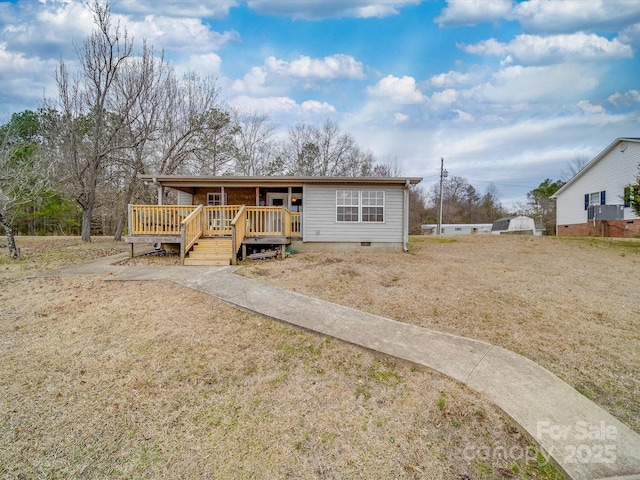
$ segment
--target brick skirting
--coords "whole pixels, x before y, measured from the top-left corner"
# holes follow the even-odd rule
[[[585,236],[635,238],[640,237],[640,219],[634,220],[597,220],[594,225],[593,221],[581,224],[557,225],[557,236]]]

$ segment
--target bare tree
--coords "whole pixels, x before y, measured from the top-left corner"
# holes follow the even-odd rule
[[[59,110],[56,123],[58,172],[63,182],[67,184],[69,192],[82,208],[82,223],[81,234],[83,242],[90,242],[92,215],[98,199],[98,186],[103,184],[107,165],[115,159],[122,145],[124,122],[132,103],[118,104],[119,97],[114,94],[119,76],[132,52],[132,41],[127,34],[126,30],[112,24],[109,4],[103,5],[95,0],[90,5],[94,15],[95,30],[76,50],[81,67],[81,75],[72,77],[65,63],[61,61],[55,75],[58,88],[57,106]]]
[[[497,197],[497,191],[491,185],[482,197],[465,177],[453,176],[443,180],[443,219],[448,223],[488,223],[503,215],[504,211]],[[430,190],[427,199],[429,216],[433,219],[438,218],[439,201],[440,195],[439,184],[434,184]]]
[[[236,128],[234,137],[235,169],[235,174],[246,176],[273,175],[281,172],[282,167],[278,162],[276,154],[276,144],[274,138],[276,127],[270,122],[268,114],[253,111],[246,113],[234,111],[234,120]]]
[[[399,163],[397,158],[386,157],[381,161],[374,165],[371,172],[373,176],[386,177],[398,177],[402,175],[402,169]]]
[[[284,145],[282,156],[284,167],[288,174],[292,174],[312,176],[363,176],[370,175],[374,159],[372,152],[362,151],[351,134],[342,132],[338,124],[327,119],[320,129],[307,124],[300,123],[290,129],[288,137]]]
[[[160,121],[154,136],[152,156],[146,169],[150,172],[161,174],[192,173],[203,173],[214,175],[223,173],[223,167],[231,161],[230,148],[227,135],[222,135],[222,131],[229,128],[231,117],[219,108],[218,99],[219,92],[214,79],[209,77],[201,78],[193,72],[189,72],[180,79],[173,76],[163,88],[161,94],[165,101],[161,105],[159,115]],[[226,142],[226,146],[221,146],[221,142]]]
[[[36,140],[38,125],[37,114],[28,111],[21,114],[12,115],[11,121],[0,129],[0,224],[4,229],[6,235],[10,258],[16,260],[20,258],[20,251],[15,242],[13,223],[18,209],[33,202],[44,190],[48,186],[50,170],[42,157]]]
[[[562,175],[562,179],[565,183],[579,173],[589,162],[589,158],[585,156],[581,155],[577,155],[574,159],[569,162],[565,170]]]

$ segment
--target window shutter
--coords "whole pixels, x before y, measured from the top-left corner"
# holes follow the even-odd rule
[[[600,203],[601,205],[605,205],[606,203],[606,193],[605,191],[601,191],[600,194]]]
[[[589,205],[589,194],[585,194],[584,199],[584,210],[587,210]]]
[[[624,192],[623,196],[624,202],[624,206],[625,208],[630,207],[631,189],[631,188],[632,187],[628,186],[624,188]]]

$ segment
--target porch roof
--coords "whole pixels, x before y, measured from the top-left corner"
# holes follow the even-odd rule
[[[220,186],[229,187],[294,187],[306,184],[366,185],[404,185],[408,184],[417,185],[423,179],[420,177],[324,177],[302,176],[195,176],[173,175],[138,175],[141,180],[179,190],[197,187],[216,187]]]

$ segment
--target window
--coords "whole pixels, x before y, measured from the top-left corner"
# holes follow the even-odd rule
[[[222,205],[222,200],[221,193],[208,193],[207,196],[207,206],[218,206]]]
[[[384,191],[361,191],[362,207],[362,222],[384,222]]]
[[[384,222],[385,195],[385,191],[336,190],[336,222],[345,222],[380,223]]]
[[[336,190],[336,221],[341,222],[359,222],[359,192],[350,190]]]
[[[584,209],[587,210],[589,206],[594,205],[606,205],[606,191],[599,191],[601,192],[596,192],[585,194],[584,203]]]

